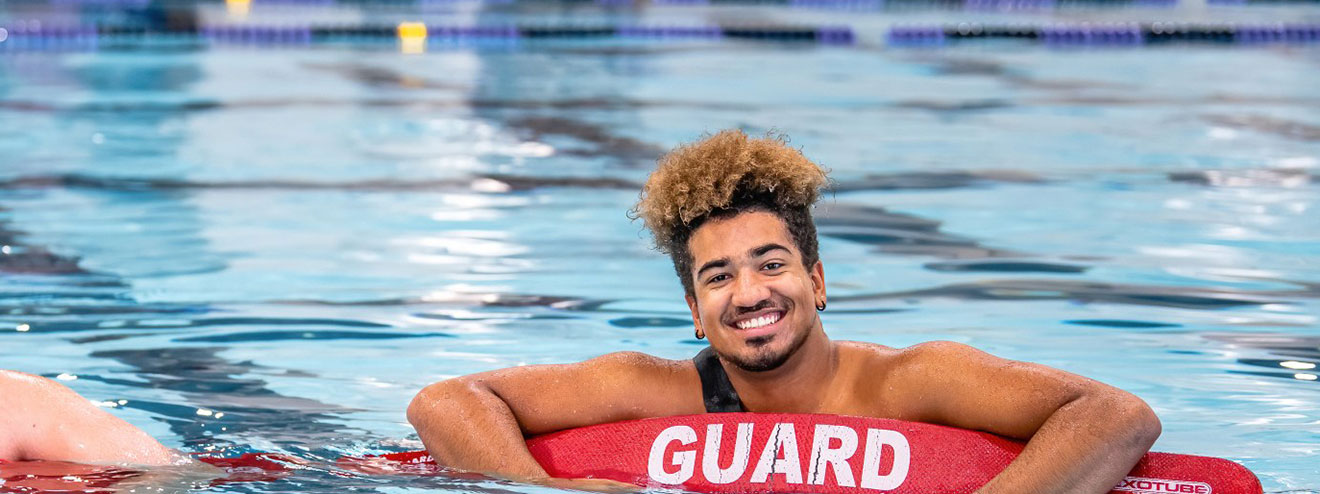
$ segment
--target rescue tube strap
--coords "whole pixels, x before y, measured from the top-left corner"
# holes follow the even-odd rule
[[[707,413],[721,413],[744,412],[743,404],[731,382],[716,353],[711,347],[708,346],[692,358],[701,380],[704,404]]]

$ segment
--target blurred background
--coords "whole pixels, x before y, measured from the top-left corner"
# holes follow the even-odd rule
[[[647,234],[625,216],[656,158],[670,147],[722,128],[778,132],[831,171],[835,184],[816,209],[830,302],[823,321],[832,337],[900,346],[938,339],[968,343],[998,355],[1055,366],[1121,387],[1151,402],[1165,424],[1155,450],[1231,458],[1256,471],[1269,493],[1320,492],[1320,322],[1320,198],[1315,180],[1320,157],[1320,3],[1237,1],[948,0],[608,0],[228,1],[0,1],[0,366],[54,377],[168,444],[190,452],[280,452],[312,460],[421,448],[402,411],[419,388],[447,377],[515,365],[572,362],[623,349],[687,359],[700,349],[668,259],[650,249]],[[550,491],[546,488],[438,477],[343,477],[327,464],[279,481],[195,489],[264,492]]]

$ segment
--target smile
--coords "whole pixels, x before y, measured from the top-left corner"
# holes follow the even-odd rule
[[[740,329],[754,329],[764,327],[773,324],[781,319],[783,313],[779,312],[772,312],[758,317],[736,322],[735,325]]]

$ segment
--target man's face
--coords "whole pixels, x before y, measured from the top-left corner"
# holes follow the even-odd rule
[[[745,370],[758,372],[772,370],[783,364],[820,324],[814,307],[825,297],[822,265],[818,262],[810,268],[802,264],[801,255],[783,220],[770,212],[750,211],[729,218],[710,220],[694,231],[687,243],[692,256],[694,296],[686,297],[696,328],[705,333],[717,353],[727,361]]]

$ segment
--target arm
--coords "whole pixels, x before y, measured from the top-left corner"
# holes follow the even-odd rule
[[[0,370],[0,460],[56,460],[89,463],[127,463],[143,465],[162,465],[174,462],[180,457],[140,430],[97,407],[70,389],[52,380],[17,372]]]
[[[702,412],[700,391],[674,385],[682,379],[696,380],[684,374],[695,372],[679,363],[635,353],[615,353],[577,364],[517,367],[456,378],[430,385],[419,393],[408,408],[408,419],[417,430],[428,451],[441,465],[522,481],[543,481],[549,477],[527,450],[524,437],[575,427],[623,420]]]
[[[1013,438],[1029,440],[1025,449],[1005,470],[976,492],[983,494],[1030,492],[1078,493],[1107,493],[1126,475],[1160,435],[1161,424],[1151,409],[1139,398],[1111,386],[1045,366],[1001,359],[954,342],[932,342],[905,349],[894,380],[899,400],[907,399],[915,420],[986,431]]]

